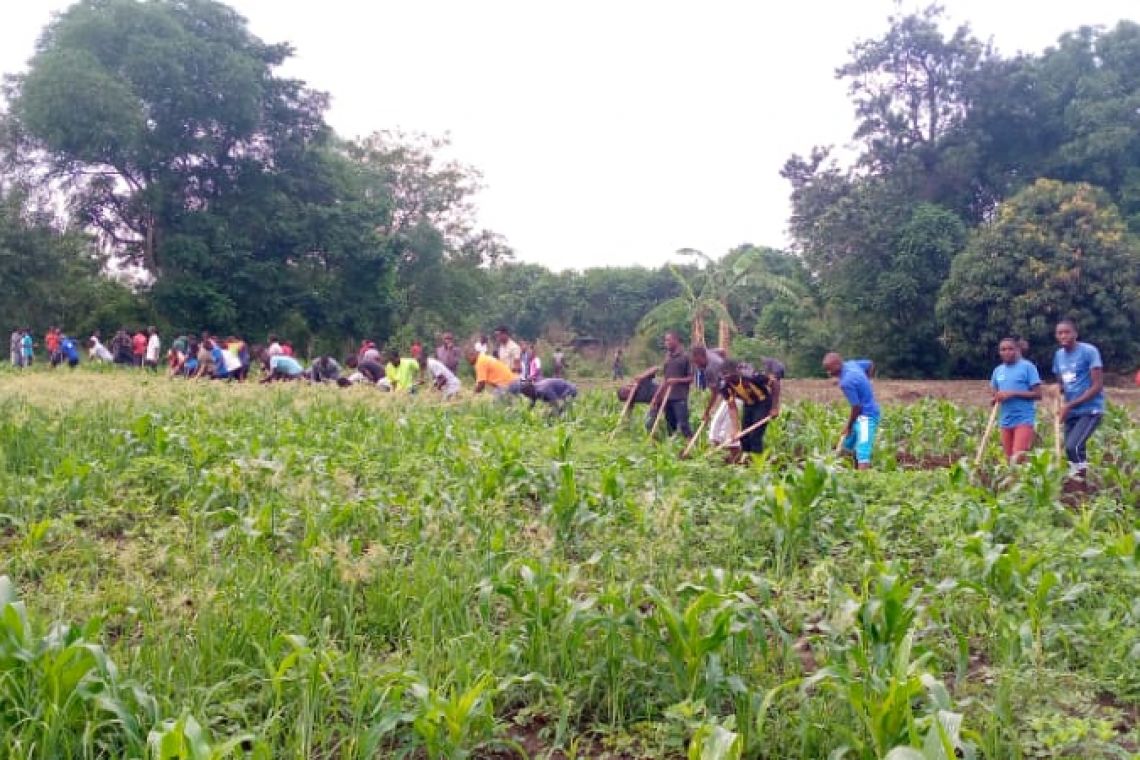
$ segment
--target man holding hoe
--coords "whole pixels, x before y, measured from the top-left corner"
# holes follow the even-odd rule
[[[836,380],[845,397],[851,406],[850,415],[843,431],[843,437],[840,446],[844,452],[853,453],[859,470],[870,469],[875,436],[880,418],[880,409],[875,400],[871,379],[874,374],[874,363],[869,359],[844,361],[840,354],[832,352],[825,356],[822,364],[827,374]]]
[[[665,360],[662,366],[664,376],[664,380],[650,404],[650,409],[664,415],[670,434],[680,431],[687,440],[693,436],[690,424],[688,402],[690,385],[693,379],[693,372],[691,362],[676,332],[670,331],[665,334],[664,341],[666,352]],[[644,381],[656,374],[658,367],[654,366],[649,368],[634,378],[635,388]]]

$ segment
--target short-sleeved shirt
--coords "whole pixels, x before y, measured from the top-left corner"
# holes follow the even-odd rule
[[[457,372],[462,355],[458,346],[453,344],[450,348],[444,345],[438,346],[436,350],[436,359],[446,367],[453,374]]]
[[[429,357],[426,363],[427,371],[436,382],[443,377],[443,382],[442,386],[444,391],[450,393],[458,392],[461,388],[461,384],[458,378],[451,369],[441,360]]]
[[[34,342],[31,335],[25,334],[22,339],[22,349],[25,357],[31,357],[34,353]]]
[[[45,337],[45,346],[49,352],[54,353],[60,349],[60,335],[54,332],[48,332]]]
[[[385,368],[385,375],[392,384],[393,390],[409,390],[414,387],[420,373],[419,362],[412,358],[402,358],[398,367],[391,363],[387,364]]]
[[[1063,386],[1064,399],[1068,402],[1079,397],[1092,387],[1092,369],[1103,368],[1100,352],[1093,344],[1078,342],[1072,351],[1067,351],[1063,348],[1058,349],[1055,354],[1053,364],[1053,371]],[[1091,399],[1071,409],[1069,414],[1076,416],[1103,413],[1105,405],[1103,390]]]
[[[69,337],[64,337],[60,343],[60,350],[62,351],[69,361],[79,361],[79,352],[74,340]]]
[[[500,344],[497,349],[498,354],[497,357],[499,361],[506,365],[511,372],[516,365],[521,363],[521,349],[517,342],[509,340],[504,344]]]
[[[223,362],[228,373],[234,373],[239,371],[243,366],[240,358],[237,353],[229,350],[223,350]]]
[[[499,388],[505,388],[517,379],[506,363],[487,355],[480,355],[476,360],[474,367],[477,382],[481,382]]]
[[[301,364],[295,359],[291,357],[283,355],[278,355],[270,358],[270,368],[271,372],[279,372],[290,377],[296,377],[301,375],[303,371]]]
[[[267,356],[272,357],[285,354],[282,347],[279,342],[273,342],[268,346],[267,351]]]
[[[157,362],[158,361],[161,348],[161,341],[158,335],[156,334],[149,337],[146,348],[146,360],[153,362]]]
[[[869,417],[876,418],[880,417],[880,409],[876,402],[871,382],[868,374],[872,363],[868,360],[851,360],[843,362],[839,380],[839,387],[848,401],[853,406],[862,406],[861,414]]]
[[[771,382],[768,376],[762,373],[754,374],[741,374],[731,381],[726,377],[719,378],[716,392],[726,401],[740,400],[745,406],[752,407],[759,406],[764,413],[771,408],[772,401]]]
[[[578,391],[575,385],[561,378],[551,378],[536,382],[534,386],[537,398],[538,399],[551,403],[569,398],[573,398],[578,395]]]
[[[209,351],[215,377],[228,377],[229,373],[225,361],[225,353],[220,347],[215,347]]]
[[[147,338],[143,333],[138,333],[132,337],[132,346],[134,355],[141,356],[145,353],[147,345]]]
[[[1013,391],[1022,392],[1029,391],[1042,383],[1036,366],[1031,362],[1022,358],[1012,364],[1002,363],[994,369],[991,379],[991,387],[998,391]],[[1035,403],[1032,399],[1012,398],[1001,402],[1000,426],[1007,429],[1025,425],[1033,426],[1035,420]]]
[[[689,356],[684,350],[678,348],[677,352],[667,355],[664,365],[664,379],[691,377],[692,369]],[[690,383],[686,382],[672,385],[669,390],[667,400],[671,401],[688,399]]]

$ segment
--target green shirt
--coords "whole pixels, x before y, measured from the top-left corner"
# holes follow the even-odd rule
[[[391,382],[393,390],[410,390],[419,379],[420,367],[416,359],[402,358],[399,367],[390,363],[386,365],[385,372],[387,379]]]

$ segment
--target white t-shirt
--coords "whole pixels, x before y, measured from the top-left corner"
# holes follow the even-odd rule
[[[444,378],[443,391],[445,395],[451,395],[459,392],[461,384],[458,378],[441,362],[434,358],[429,357],[426,361],[428,371],[436,382],[440,377]]]
[[[91,338],[95,343],[89,348],[89,357],[104,362],[109,362],[113,361],[113,357],[108,349],[95,338]]]
[[[269,346],[267,350],[267,355],[270,357],[281,355],[284,353],[282,348],[280,344],[276,342],[272,342]]]
[[[161,341],[157,333],[149,337],[147,344],[145,357],[147,361],[157,363],[158,361],[161,348]]]
[[[227,373],[232,373],[241,369],[242,365],[241,359],[237,354],[227,350],[223,350],[222,353],[225,366]]]

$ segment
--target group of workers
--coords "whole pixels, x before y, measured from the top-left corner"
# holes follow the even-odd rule
[[[709,441],[730,450],[730,458],[741,463],[763,451],[765,430],[779,414],[784,365],[775,359],[763,358],[759,368],[729,358],[722,349],[711,350],[698,345],[686,353],[677,332],[666,333],[664,362],[641,373],[617,390],[619,400],[628,404],[647,403],[646,428],[653,432],[663,417],[669,431],[693,439],[688,402],[692,383],[697,382],[710,390],[709,402],[703,413],[698,435],[709,421]],[[1055,335],[1058,344],[1052,365],[1060,396],[1056,414],[1064,429],[1064,448],[1071,478],[1085,479],[1088,468],[1087,443],[1101,421],[1105,409],[1103,366],[1097,346],[1080,341],[1075,322],[1065,319],[1056,324]],[[1024,357],[1025,342],[1009,336],[998,345],[1001,362],[991,374],[991,403],[998,406],[1003,450],[1009,463],[1018,463],[1035,443],[1036,403],[1042,399],[1041,379],[1035,365]],[[867,359],[847,360],[833,351],[822,359],[823,370],[835,381],[850,407],[838,448],[853,458],[859,470],[870,468],[881,412],[873,389],[874,363]],[[663,378],[659,384],[654,378],[659,371]]]
[[[264,347],[252,347],[238,337],[221,338],[204,333],[198,338],[179,336],[165,355],[171,377],[246,380],[255,360],[263,367],[262,383],[298,380],[347,386],[370,384],[387,391],[412,393],[427,385],[449,400],[460,393],[459,365],[464,358],[473,368],[476,394],[488,390],[496,396],[512,394],[547,403],[558,413],[579,393],[577,387],[562,377],[567,366],[561,349],[554,354],[554,377],[544,377],[541,359],[528,342],[516,342],[504,325],[494,331],[492,341],[479,335],[465,351],[459,348],[452,333],[444,333],[434,355],[425,358],[421,343],[413,343],[409,357],[391,349],[384,355],[372,341],[364,341],[358,352],[341,362],[325,354],[305,368],[288,342],[271,335]],[[742,462],[763,451],[766,426],[779,415],[784,364],[766,357],[756,366],[728,357],[723,350],[696,346],[686,352],[679,335],[671,331],[664,336],[665,355],[661,364],[652,366],[618,389],[618,398],[628,407],[638,403],[648,403],[647,428],[654,431],[663,420],[669,432],[693,439],[688,401],[692,384],[710,391],[697,434],[707,425],[709,440],[730,450],[732,459]],[[1103,366],[1098,348],[1080,340],[1075,322],[1064,318],[1054,328],[1058,345],[1051,368],[1059,383],[1058,419],[1064,425],[1064,448],[1073,477],[1084,478],[1088,469],[1087,443],[1101,422],[1105,404]],[[1040,375],[1035,365],[1024,357],[1025,341],[1009,336],[999,342],[1000,363],[991,374],[992,403],[999,406],[1002,447],[1008,461],[1015,464],[1032,448],[1035,438],[1036,404],[1043,398]],[[834,351],[823,358],[822,367],[836,383],[850,406],[840,446],[862,470],[870,467],[881,414],[873,389],[874,363],[865,359],[846,360]],[[133,333],[121,328],[105,348],[97,332],[87,340],[90,358],[97,361],[159,369],[162,343],[155,327]],[[43,339],[50,366],[79,364],[79,344],[54,326]],[[13,366],[31,367],[37,345],[29,329],[16,329],[10,336],[10,355]],[[615,379],[625,374],[620,351],[613,362]]]

